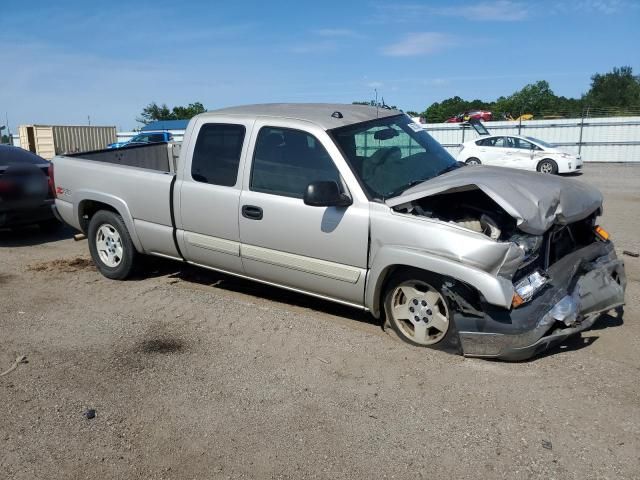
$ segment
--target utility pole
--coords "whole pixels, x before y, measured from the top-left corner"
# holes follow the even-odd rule
[[[91,125],[91,120],[89,115],[87,116],[88,124],[90,127]]]
[[[9,141],[9,145],[13,145],[13,139],[10,128],[8,118],[8,112],[5,112],[6,127],[7,127]]]
[[[376,111],[376,118],[378,118],[378,95],[377,88],[374,89],[375,93],[375,97]]]

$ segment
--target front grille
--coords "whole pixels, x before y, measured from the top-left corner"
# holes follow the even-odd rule
[[[549,230],[545,235],[543,263],[545,270],[562,258],[567,255],[594,242],[595,241],[594,226],[595,217],[591,216],[586,219],[570,224],[562,226],[556,226]]]
[[[544,236],[543,244],[538,253],[537,258],[521,268],[514,274],[513,279],[514,283],[529,275],[538,269],[547,270],[548,268],[567,255],[596,241],[594,230],[595,214],[586,219],[567,225],[557,225],[551,228]]]

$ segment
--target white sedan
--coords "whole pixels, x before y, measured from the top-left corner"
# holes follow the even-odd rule
[[[575,172],[582,169],[583,162],[579,156],[563,152],[555,147],[540,140],[531,137],[498,135],[491,135],[463,143],[457,157],[459,161],[469,164],[481,164],[508,167],[535,171],[552,174]]]

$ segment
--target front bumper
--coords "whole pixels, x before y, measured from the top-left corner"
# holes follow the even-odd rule
[[[527,359],[563,341],[568,337],[591,327],[603,313],[624,304],[624,294],[626,287],[624,264],[617,258],[612,242],[596,242],[564,257],[549,268],[547,272],[550,278],[549,285],[531,301],[517,309],[507,310],[489,306],[485,310],[483,317],[457,314],[455,319],[464,356],[497,358],[514,361]],[[550,311],[567,296],[571,297],[575,310],[572,315],[564,320],[550,318]]]

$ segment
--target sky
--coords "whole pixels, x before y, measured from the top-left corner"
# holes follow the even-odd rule
[[[5,114],[14,133],[20,124],[87,124],[114,125],[121,131],[140,126],[135,119],[149,102],[183,105],[200,100],[208,110],[238,104],[280,102],[348,102],[373,99],[375,88],[386,103],[407,110],[423,111],[429,104],[457,95],[467,99],[493,100],[538,80],[547,80],[556,94],[577,97],[588,90],[592,73],[609,71],[615,66],[629,65],[640,75],[640,0],[584,0],[524,1],[513,0],[333,1],[217,1],[67,1],[0,1],[0,125],[5,124]]]

